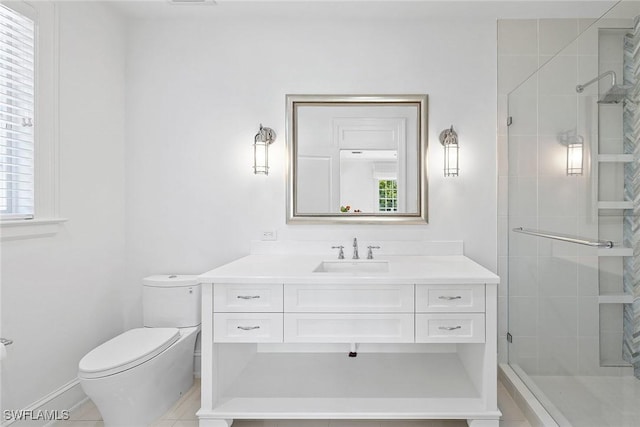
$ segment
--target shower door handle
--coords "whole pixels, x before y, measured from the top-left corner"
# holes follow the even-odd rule
[[[614,241],[598,240],[592,240],[556,233],[544,232],[537,230],[532,230],[521,227],[518,227],[511,230],[514,232],[562,241],[566,242],[601,248],[614,248]]]

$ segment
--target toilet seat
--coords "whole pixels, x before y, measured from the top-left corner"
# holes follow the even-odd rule
[[[129,330],[98,346],[83,357],[79,364],[79,377],[84,378],[99,378],[113,375],[134,367],[151,359],[167,349],[180,338],[179,328],[137,328]]]

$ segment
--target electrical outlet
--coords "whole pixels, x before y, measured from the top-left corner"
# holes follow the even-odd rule
[[[267,231],[262,231],[261,236],[261,240],[264,241],[273,241],[277,240],[277,234],[275,230],[265,230]]]

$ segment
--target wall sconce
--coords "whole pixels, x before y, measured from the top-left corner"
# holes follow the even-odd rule
[[[583,175],[583,151],[584,141],[583,137],[578,135],[571,140],[567,144],[567,175]]]
[[[268,175],[269,166],[268,163],[268,147],[275,141],[276,135],[275,130],[260,125],[259,132],[255,135],[253,147],[254,147],[254,174],[263,174]]]
[[[450,129],[446,129],[441,132],[439,138],[444,148],[444,176],[459,176],[459,165],[458,167],[459,160],[458,153],[459,149],[457,133],[453,129],[451,125]]]

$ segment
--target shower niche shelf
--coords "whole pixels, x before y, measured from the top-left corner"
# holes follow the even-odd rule
[[[632,209],[633,207],[633,202],[631,201],[600,201],[597,203],[598,209]]]
[[[620,293],[618,294],[600,294],[598,297],[598,304],[620,304],[633,303],[633,296],[629,294]]]
[[[597,158],[598,162],[605,163],[630,163],[634,161],[633,154],[599,154]]]
[[[613,248],[602,248],[597,250],[597,257],[620,257],[633,256],[633,249],[624,247],[615,247]]]
[[[600,363],[600,366],[605,367],[618,368],[622,368],[620,367],[626,368],[626,367],[630,368],[633,366],[626,361],[621,359],[602,359]]]

